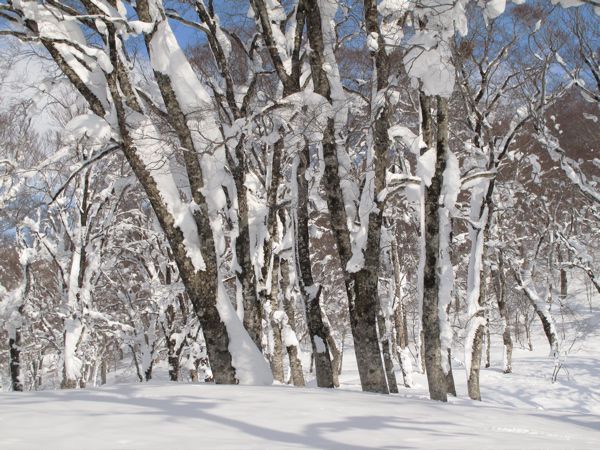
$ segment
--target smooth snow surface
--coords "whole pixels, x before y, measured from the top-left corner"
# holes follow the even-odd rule
[[[443,448],[452,449],[477,448],[596,448],[600,438],[597,417],[578,414],[563,415],[532,410],[520,410],[463,402],[443,405],[432,401],[401,396],[386,396],[353,392],[294,388],[173,384],[140,384],[136,385],[116,385],[105,389],[73,391],[49,391],[23,394],[3,394],[0,416],[0,449],[42,448],[47,449],[195,449],[202,448],[253,449],[278,448],[345,449],[384,448]]]

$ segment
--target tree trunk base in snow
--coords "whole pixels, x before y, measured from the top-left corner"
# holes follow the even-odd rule
[[[476,332],[473,340],[471,360],[470,370],[468,374],[468,395],[473,400],[481,401],[480,384],[480,372],[481,360],[483,345],[484,326],[479,326]]]
[[[9,349],[11,385],[13,391],[18,392],[22,392],[24,389],[21,377],[21,353],[20,349],[21,345],[21,334],[19,330],[17,330],[14,338],[9,338]]]
[[[286,347],[288,355],[290,364],[291,380],[294,386],[301,387],[305,387],[305,381],[301,362],[298,356],[298,346],[294,345]]]
[[[451,349],[448,349],[448,371],[446,375],[446,377],[447,393],[455,397],[457,396],[454,378],[453,376],[452,363]]]

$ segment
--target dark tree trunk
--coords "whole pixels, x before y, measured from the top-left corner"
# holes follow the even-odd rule
[[[470,398],[474,400],[481,400],[479,380],[483,343],[484,326],[478,327],[474,337],[472,346],[471,369],[468,375],[468,393]]]
[[[348,297],[350,318],[355,350],[362,389],[366,391],[385,393],[389,392],[380,350],[376,322],[376,312],[379,302],[377,289],[379,262],[379,245],[382,211],[370,215],[364,268],[357,272],[351,273],[345,268],[352,255],[350,236],[347,228],[346,215],[340,179],[334,119],[330,118],[325,128],[322,143],[325,166],[324,180],[328,207],[331,217],[331,223],[336,241]],[[325,45],[334,45],[324,42],[320,11],[317,0],[305,0],[308,37],[312,49],[311,58],[312,76],[315,92],[332,101],[328,76],[325,70]],[[378,115],[375,125],[376,196],[385,181],[385,173],[389,140],[387,133],[389,126],[387,104]],[[376,7],[374,2],[365,4],[365,18],[368,18],[370,25],[378,28]],[[378,80],[387,79],[387,66],[377,59]],[[382,41],[379,56],[387,58]]]
[[[177,353],[176,348],[176,344],[175,339],[171,338],[168,344],[168,359],[169,373],[169,377],[171,381],[178,381],[179,377],[180,365],[179,355]]]
[[[107,383],[108,365],[107,359],[107,355],[104,355],[101,362],[100,373],[101,385],[105,385]]]
[[[498,304],[498,311],[502,320],[502,343],[504,348],[503,355],[503,365],[502,369],[504,373],[512,373],[512,352],[513,346],[512,339],[510,335],[510,315],[506,301],[505,295],[506,281],[504,274],[504,257],[501,251],[498,254],[498,269],[492,272],[492,277],[495,281],[496,293],[496,300]]]
[[[43,370],[44,355],[43,350],[37,362],[35,373],[35,377],[34,388],[35,390],[39,390],[42,386],[43,380],[42,374]]]
[[[329,331],[323,322],[320,301],[322,290],[321,285],[313,285],[312,292],[305,292],[307,321],[311,338],[312,349],[316,374],[317,384],[320,387],[333,388],[335,385],[333,375],[333,369],[330,356],[330,352],[327,338]]]
[[[294,305],[289,290],[289,260],[281,258],[280,265],[282,285],[284,306],[284,310],[288,318],[288,323],[292,330],[297,334]],[[305,387],[305,382],[302,365],[299,356],[299,348],[295,345],[288,345],[286,348],[288,355],[290,365],[290,369],[292,381],[295,386],[301,387]]]
[[[457,396],[454,378],[453,379],[452,360],[452,356],[451,349],[447,349],[448,365],[448,371],[446,375],[446,377],[447,393],[455,397]]]
[[[14,333],[14,336],[10,338],[8,343],[9,347],[11,386],[13,391],[22,392],[24,388],[21,376],[21,332],[18,328]]]
[[[217,308],[217,279],[218,273],[215,246],[209,219],[208,206],[202,193],[204,185],[201,169],[198,158],[200,152],[195,149],[191,133],[185,115],[180,107],[168,76],[159,72],[154,73],[169,116],[170,123],[176,132],[181,145],[184,162],[194,202],[197,206],[194,216],[201,244],[201,250],[206,267],[204,271],[197,270],[188,255],[182,231],[176,224],[174,218],[169,212],[154,178],[139,156],[127,125],[127,115],[123,102],[122,92],[126,89],[117,77],[118,70],[107,74],[107,81],[116,112],[121,139],[122,150],[130,166],[146,193],[161,226],[168,240],[183,283],[202,328],[213,373],[217,383],[232,384],[237,382],[229,351],[229,336]],[[120,65],[114,33],[109,32],[109,43],[111,63],[118,69]],[[136,9],[141,20],[152,21],[147,0],[137,1]],[[146,44],[148,48],[152,36],[146,34]],[[141,105],[134,106],[141,111]],[[109,24],[109,31],[113,26]],[[127,101],[133,101],[134,97]]]
[[[144,378],[146,382],[150,381],[152,379],[153,371],[153,362],[151,362],[150,366],[145,370],[144,374]]]
[[[291,380],[294,386],[301,387],[305,387],[305,381],[302,368],[301,362],[299,358],[298,351],[298,347],[294,345],[290,346],[287,346],[286,349],[290,363]]]
[[[246,167],[243,149],[236,151],[238,162],[232,170],[236,187],[238,203],[238,223],[239,233],[236,239],[235,245],[237,260],[239,265],[236,275],[242,290],[243,305],[244,309],[243,323],[250,336],[258,348],[262,351],[262,307],[258,296],[255,269],[251,259],[252,251],[250,238],[247,193],[245,182]]]
[[[537,308],[535,308],[536,313],[541,321],[544,332],[549,344],[552,353],[555,354],[558,348],[558,338],[554,332],[551,320],[546,313]],[[529,338],[530,342],[531,340],[530,336]]]
[[[393,361],[392,362],[390,341],[387,336],[388,335],[383,314],[380,309],[378,316],[378,323],[379,333],[382,337],[381,342],[382,353],[388,383],[389,393],[398,393],[398,388],[394,370]]]
[[[270,315],[271,328],[273,337],[273,347],[269,356],[273,378],[280,383],[284,383],[284,370],[283,363],[284,351],[283,347],[281,323],[275,320],[275,314],[279,309],[278,299],[279,297],[279,255],[273,255],[273,264],[271,276],[271,287],[270,291],[267,295],[267,300],[269,301],[271,310]]]
[[[566,269],[563,267],[561,267],[560,272],[560,298],[561,300],[565,300],[567,298],[568,294],[568,277]],[[562,262],[562,258],[560,258],[559,262]],[[559,257],[561,255],[560,251],[559,253]]]
[[[340,387],[339,376],[341,373],[341,369],[343,353],[343,348],[341,351],[338,347],[331,333],[331,330],[328,325],[327,330],[327,341],[331,356],[332,371],[333,381],[335,387]]]
[[[483,355],[483,347],[484,333],[488,335],[487,343],[488,349],[488,354],[486,354],[486,367],[489,367],[489,318],[485,317],[489,312],[487,285],[489,268],[487,263],[488,255],[487,244],[491,229],[494,211],[493,194],[496,180],[492,178],[489,183],[486,191],[479,206],[479,213],[478,217],[481,222],[486,214],[486,219],[482,229],[476,230],[475,239],[472,243],[472,246],[477,246],[479,238],[483,241],[481,245],[481,268],[479,274],[474,274],[474,276],[479,276],[479,290],[477,293],[478,310],[472,319],[476,319],[480,320],[486,318],[486,323],[480,323],[474,335],[472,346],[472,351],[470,371],[467,375],[469,397],[474,400],[481,400],[480,385],[479,381],[481,362]],[[492,159],[488,167],[494,167],[493,159],[494,155],[489,156]]]
[[[135,349],[133,345],[129,345],[130,351],[131,349],[132,358],[134,362],[136,368],[136,372],[139,382],[143,382],[143,377],[138,360],[136,354]],[[62,389],[62,384],[61,387]]]
[[[282,181],[282,163],[284,148],[284,130],[280,127],[280,137],[273,146],[273,153],[271,167],[271,178],[270,183],[267,189],[267,203],[268,211],[266,223],[268,237],[265,241],[263,247],[263,252],[264,256],[262,270],[262,280],[261,288],[259,292],[259,301],[261,305],[267,303],[272,303],[273,301],[273,295],[269,293],[269,288],[273,290],[273,283],[278,282],[277,276],[275,273],[278,269],[276,262],[277,256],[273,254],[273,249],[277,239],[278,231],[278,225],[277,220],[278,214],[278,193],[279,187]],[[244,316],[244,322],[246,327],[253,327],[258,333],[261,322],[255,322],[259,319],[258,315],[251,319]],[[269,271],[272,271],[271,287],[265,285],[269,277]],[[274,301],[277,302],[277,297]]]
[[[179,377],[179,354],[178,352],[176,335],[179,334],[174,332],[176,316],[175,306],[172,304],[167,307],[165,313],[166,327],[162,324],[163,331],[167,342],[167,357],[169,377],[170,381],[178,381]],[[171,271],[167,266],[165,277],[165,284],[169,286],[172,282]]]
[[[300,276],[300,290],[303,297],[306,311],[307,323],[316,369],[318,387],[334,388],[333,370],[327,341],[328,331],[324,323],[320,303],[321,287],[315,284],[313,278],[310,251],[308,198],[308,182],[306,178],[306,172],[310,160],[310,156],[308,144],[306,144],[302,153],[298,156],[299,160],[296,179],[298,186],[297,225],[296,229],[297,235],[296,241],[297,249],[298,272]]]
[[[485,367],[488,368],[491,366],[491,335],[489,319],[488,317],[486,320],[486,362]]]
[[[437,118],[438,126],[437,149],[435,171],[430,185],[425,192],[425,261],[423,279],[423,297],[422,318],[424,337],[424,356],[430,396],[432,400],[447,401],[446,375],[443,370],[441,359],[448,349],[441,349],[439,315],[439,300],[438,296],[440,284],[439,274],[437,269],[440,249],[439,207],[443,182],[443,175],[446,165],[448,138],[447,100],[439,98]],[[430,115],[430,111],[425,111],[424,116]]]

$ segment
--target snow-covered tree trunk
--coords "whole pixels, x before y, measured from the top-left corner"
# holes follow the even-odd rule
[[[548,298],[544,299],[538,292],[533,281],[530,270],[524,269],[515,272],[515,278],[520,287],[523,289],[525,295],[541,322],[542,326],[550,347],[550,355],[557,359],[559,352],[559,341],[555,323],[549,308]],[[547,295],[551,296],[550,289]]]
[[[278,203],[278,192],[283,179],[282,167],[285,139],[283,135],[283,128],[278,128],[279,138],[272,147],[271,178],[267,188],[266,199],[268,210],[266,220],[266,238],[263,244],[262,286],[259,292],[259,299],[260,303],[271,309],[271,315],[278,310],[279,280],[279,269],[278,265],[279,257],[274,251],[279,240]],[[261,336],[261,323],[260,310],[254,306],[249,315],[244,314],[244,322],[246,329],[250,330],[250,334],[260,340]],[[280,330],[272,328],[274,342],[277,347],[277,359],[282,359],[281,340]],[[283,378],[283,368],[277,370],[276,379]],[[245,298],[244,300],[245,309],[251,306]],[[272,315],[269,320],[273,320]]]
[[[316,284],[313,278],[310,250],[309,215],[309,183],[306,177],[310,159],[310,150],[307,142],[297,157],[297,170],[296,177],[298,201],[296,211],[296,235],[297,269],[300,276],[298,282],[305,306],[307,325],[316,366],[317,386],[322,387],[334,388],[333,369],[328,342],[328,331],[324,322],[320,302],[322,289],[320,285]]]
[[[181,333],[175,330],[175,318],[176,314],[174,304],[169,304],[165,312],[166,328],[163,323],[163,329],[167,343],[167,361],[169,369],[169,379],[172,381],[178,381],[180,369],[180,351],[181,345],[178,341],[182,338]],[[170,269],[167,267],[166,284],[170,285]]]
[[[244,309],[243,320],[244,326],[259,349],[262,349],[261,334],[261,316],[262,306],[258,294],[256,271],[252,259],[252,253],[249,222],[249,211],[247,193],[247,188],[245,183],[246,167],[243,150],[236,152],[238,163],[232,170],[238,198],[238,235],[235,242],[236,259],[239,266],[235,272],[241,288]]]
[[[359,373],[363,390],[367,391],[389,393],[386,376],[381,356],[377,326],[379,256],[379,245],[383,208],[369,214],[367,228],[367,241],[364,253],[364,262],[361,268],[349,270],[348,264],[354,255],[348,225],[340,174],[340,163],[336,141],[336,118],[330,117],[327,122],[323,135],[322,145],[325,168],[324,177],[326,196],[332,226],[342,267],[348,297],[351,326]],[[325,70],[332,64],[337,65],[333,56],[333,48],[335,37],[331,22],[333,20],[336,7],[317,0],[305,0],[305,5],[308,36],[312,50],[311,65],[314,91],[327,99],[333,104],[332,92],[339,97],[341,88],[331,69]],[[374,192],[378,194],[385,181],[385,173],[389,140],[387,133],[388,125],[385,110],[373,115],[379,118],[374,124],[376,136],[374,141],[377,148],[376,171],[375,180],[370,181],[377,184]],[[365,5],[365,17],[369,16],[370,26],[378,27],[376,4],[368,1]],[[387,80],[387,67],[383,67],[378,79]],[[385,56],[383,45],[379,54]],[[377,88],[385,89],[384,85]],[[370,185],[367,190],[374,188]]]
[[[280,318],[279,300],[280,288],[280,260],[279,255],[274,254],[272,258],[271,281],[270,289],[267,295],[269,306],[270,331],[272,335],[270,338],[271,344],[269,349],[270,353],[269,357],[274,380],[283,383],[284,381],[284,368],[283,364],[284,352],[282,336],[282,321]]]
[[[507,374],[512,372],[512,357],[513,345],[510,328],[510,315],[506,301],[505,295],[506,283],[504,271],[504,259],[501,249],[498,253],[498,264],[496,269],[491,271],[491,275],[494,281],[497,303],[502,323],[503,353],[503,372]]]
[[[456,181],[458,169],[456,159],[449,150],[448,109],[448,99],[437,96],[437,137],[436,148],[427,151],[435,154],[433,174],[425,192],[424,214],[425,218],[425,253],[423,275],[422,321],[424,334],[425,361],[430,397],[435,400],[447,401],[448,384],[446,379],[449,373],[448,351],[451,341],[451,334],[447,317],[447,308],[450,303],[453,283],[452,265],[449,257],[450,245],[451,224],[449,215],[456,199],[457,192]],[[427,158],[426,154],[421,158]]]
[[[483,342],[486,324],[485,313],[486,289],[486,281],[485,260],[486,256],[485,245],[490,211],[485,200],[487,189],[487,181],[485,187],[474,191],[471,203],[471,219],[473,223],[470,230],[471,248],[467,279],[467,291],[468,321],[465,342],[465,357],[469,397],[474,400],[481,400],[479,384],[479,376],[483,347]]]
[[[388,385],[389,393],[398,393],[398,387],[395,375],[392,357],[390,339],[390,333],[386,326],[386,320],[380,307],[377,319],[379,334],[381,338],[381,344],[382,354]]]
[[[208,206],[203,192],[204,182],[197,149],[183,109],[180,103],[183,99],[177,95],[177,86],[174,86],[168,72],[155,69],[154,74],[170,118],[170,122],[176,132],[183,149],[185,166],[196,208],[193,214],[197,229],[203,259],[205,265],[204,270],[198,270],[188,255],[182,231],[175,224],[174,217],[170,214],[165,206],[156,182],[136,153],[135,144],[128,139],[129,131],[126,127],[127,121],[123,103],[117,87],[118,83],[114,77],[108,78],[119,121],[125,154],[138,178],[144,187],[171,245],[180,274],[202,326],[208,350],[210,363],[217,383],[236,383],[236,378],[229,351],[229,339],[227,329],[221,318],[217,305],[217,279],[218,275],[214,241],[208,215]],[[153,47],[155,40],[168,39],[172,36],[161,8],[150,3],[154,0],[143,0],[136,3],[136,9],[141,20],[150,23],[157,21],[158,28],[144,35],[151,60],[155,60],[156,67],[165,63],[159,59],[169,57],[161,53],[160,45]],[[118,65],[115,53],[113,65]]]
[[[4,294],[0,307],[0,319],[4,322],[3,327],[8,333],[9,367],[11,387],[13,391],[20,392],[24,390],[22,350],[22,330],[24,323],[24,317],[25,303],[31,290],[32,279],[30,266],[32,256],[31,249],[22,249],[20,257],[20,261],[23,273],[20,285],[13,291],[6,293],[2,285],[0,283],[0,294]]]
[[[402,278],[397,239],[394,233],[391,240],[391,253],[394,276],[394,302],[393,309],[394,313],[393,322],[394,320],[396,354],[398,359],[403,379],[404,386],[408,388],[412,386],[412,369],[410,352],[408,346],[408,335],[407,318],[402,290]]]
[[[293,297],[290,284],[290,264],[287,258],[281,258],[280,263],[283,297],[283,307],[287,320],[289,338],[284,340],[289,360],[292,383],[296,386],[301,387],[305,387],[305,382],[302,365],[300,358],[300,350],[299,343],[297,338],[295,312],[293,301]]]
[[[234,248],[235,256],[233,265],[236,278],[236,288],[240,291],[237,295],[242,298],[243,311],[237,311],[243,322],[245,327],[258,349],[262,351],[262,310],[265,298],[259,298],[259,289],[257,275],[252,256],[255,251],[252,245],[249,220],[248,188],[246,184],[246,177],[249,171],[246,145],[249,137],[246,133],[240,133],[232,151],[226,148],[226,156],[235,186],[237,203],[237,231]],[[230,58],[231,46],[222,29],[219,19],[215,14],[212,4],[206,5],[202,0],[192,2],[198,17],[205,27],[204,31],[218,70],[224,82],[224,95],[221,99],[221,106],[228,111],[228,117],[222,121],[230,124],[231,121],[247,118],[248,112],[246,102],[248,98],[246,95],[240,107],[236,97],[239,93],[240,86],[235,86],[231,64],[235,62]],[[257,81],[253,79],[250,84]]]
[[[425,339],[422,320],[423,314],[424,272],[426,261],[426,231],[425,224],[426,216],[425,209],[426,187],[422,182],[420,187],[419,210],[419,261],[417,277],[417,286],[419,302],[419,316],[421,320],[415,333],[415,342],[417,369],[418,373],[425,373]],[[420,156],[423,157],[428,150],[434,147],[434,139],[433,120],[431,96],[427,95],[422,89],[419,89],[419,117],[420,133],[424,146],[420,150]]]
[[[22,378],[21,364],[22,364],[21,358],[22,336],[21,328],[15,328],[9,338],[8,342],[9,352],[9,361],[11,385],[12,391],[19,392],[23,391],[24,389]],[[22,313],[22,309],[18,312]]]
[[[21,353],[23,344],[22,337],[22,330],[24,323],[25,303],[31,289],[31,260],[32,254],[31,249],[23,249],[19,258],[23,272],[23,279],[20,284],[14,291],[6,292],[3,286],[0,283],[0,296],[3,297],[0,306],[0,319],[4,322],[3,327],[8,333],[8,363],[10,375],[10,381],[12,390],[16,392],[21,392],[24,388],[22,364],[23,364]]]
[[[90,274],[86,273],[89,268],[88,253],[88,241],[90,202],[90,173],[88,169],[81,177],[81,185],[78,189],[79,199],[78,212],[72,238],[73,251],[71,257],[71,263],[64,291],[66,316],[63,322],[64,331],[63,360],[63,379],[60,386],[64,389],[72,389],[77,388],[83,379],[82,375],[83,361],[76,355],[85,335],[83,320],[84,303],[89,299],[91,287],[88,282]]]

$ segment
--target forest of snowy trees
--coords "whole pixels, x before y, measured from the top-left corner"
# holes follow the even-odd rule
[[[304,386],[313,378],[321,388],[338,388],[345,350],[354,352],[362,390],[386,394],[412,387],[414,373],[426,373],[430,399],[442,401],[456,394],[454,366],[465,367],[469,398],[481,401],[480,369],[490,366],[490,345],[502,345],[507,381],[513,369],[513,347],[532,347],[532,326],[540,323],[557,373],[570,348],[558,325],[569,306],[572,277],[580,275],[594,296],[600,293],[600,1],[591,0],[183,0],[0,0],[0,382],[4,391],[97,387],[126,362],[134,368],[134,381],[150,381],[157,366],[167,367],[170,381],[265,385],[275,382]]]

